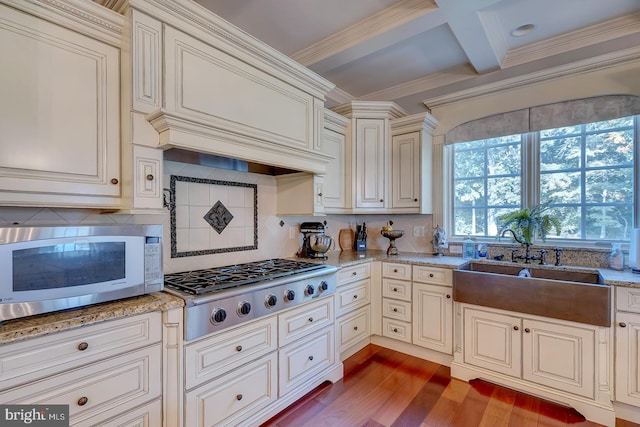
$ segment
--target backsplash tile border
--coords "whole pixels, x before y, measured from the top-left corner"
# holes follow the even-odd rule
[[[170,240],[171,258],[187,257],[232,252],[254,250],[258,248],[258,197],[256,184],[191,177],[175,175],[170,175],[170,186],[169,190],[170,194],[169,212],[170,220]],[[176,199],[177,201],[176,186],[177,182],[217,185],[248,188],[253,190],[253,245],[248,245],[220,248],[214,248],[199,250],[178,251],[177,230]]]

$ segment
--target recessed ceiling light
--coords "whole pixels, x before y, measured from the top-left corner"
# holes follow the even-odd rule
[[[535,25],[533,24],[526,24],[518,27],[511,31],[511,35],[515,37],[520,37],[530,33],[531,32],[535,29]]]

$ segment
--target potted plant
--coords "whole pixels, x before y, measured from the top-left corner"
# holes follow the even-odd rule
[[[511,232],[515,240],[522,244],[532,245],[538,236],[544,241],[551,230],[555,229],[557,235],[560,235],[561,229],[561,224],[559,218],[550,213],[551,208],[549,207],[550,201],[536,206],[530,209],[524,208],[498,216],[498,223],[499,229],[498,236],[503,236],[507,231]]]

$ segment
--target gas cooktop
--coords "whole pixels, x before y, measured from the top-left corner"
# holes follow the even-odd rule
[[[166,274],[164,278],[166,287],[184,292],[193,295],[201,295],[226,289],[249,285],[255,283],[310,271],[325,269],[326,265],[295,260],[281,259],[272,259],[261,261],[178,273]]]

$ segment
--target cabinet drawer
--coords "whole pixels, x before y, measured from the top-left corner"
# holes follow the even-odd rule
[[[353,345],[370,336],[370,307],[368,306],[351,313],[336,321],[336,330],[338,334],[337,340],[338,346],[338,352],[340,353],[351,347]]]
[[[279,333],[279,346],[281,347],[298,339],[308,335],[320,329],[333,323],[334,319],[333,306],[334,297],[330,296],[301,306],[279,315],[278,325]]]
[[[640,313],[640,288],[616,287],[616,309],[620,311],[632,312],[633,313]]]
[[[0,404],[58,404],[69,405],[70,425],[94,425],[120,414],[161,396],[162,389],[161,378],[161,343],[136,351],[31,383],[25,386],[16,387],[0,393]]]
[[[387,278],[391,278],[405,280],[411,280],[412,268],[411,264],[390,263],[384,262],[382,265],[382,276]]]
[[[370,279],[364,279],[366,280],[359,281],[338,289],[336,296],[336,317],[347,313],[357,308],[362,307],[370,303]]]
[[[157,400],[128,412],[123,415],[100,424],[100,427],[147,427],[162,426],[162,403],[161,399],[157,399]]]
[[[297,388],[319,372],[333,364],[334,360],[334,328],[332,326],[324,329],[307,338],[303,339],[284,348],[279,350],[279,396],[281,397]]]
[[[411,301],[411,282],[404,281],[384,278],[382,282],[382,296],[388,298],[400,299],[406,301]]]
[[[370,277],[371,263],[367,261],[367,263],[360,264],[340,269],[337,273],[337,287],[357,280],[361,280]]]
[[[383,302],[382,313],[383,316],[407,322],[410,322],[412,318],[411,312],[411,302],[396,300],[387,298],[383,298]]]
[[[448,286],[452,286],[452,270],[448,269],[438,268],[426,266],[413,266],[413,282],[419,282],[440,285]]]
[[[185,399],[185,426],[194,427],[203,427],[223,425],[237,425],[243,419],[271,403],[277,399],[277,353],[274,352],[262,358],[241,367],[228,374],[202,386],[186,394]]]
[[[0,389],[11,387],[53,375],[59,372],[139,348],[160,341],[162,337],[162,324],[160,311],[137,316],[110,321],[27,340],[0,346]]]
[[[403,322],[395,319],[383,318],[382,321],[382,334],[383,336],[399,340],[404,342],[411,343],[412,331],[410,323]]]
[[[277,349],[277,316],[272,316],[256,323],[252,323],[205,339],[185,346],[185,386],[187,390],[245,363]]]

